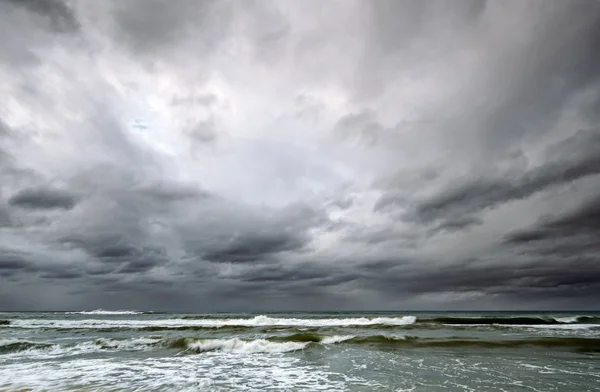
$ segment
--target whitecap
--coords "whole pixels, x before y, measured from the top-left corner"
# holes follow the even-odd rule
[[[354,338],[356,336],[350,335],[335,335],[333,336],[328,336],[323,338],[320,342],[320,343],[325,344],[334,344],[349,340]]]
[[[554,317],[553,319],[558,322],[561,323],[568,324],[577,323],[579,318],[578,316],[573,316],[571,317]]]
[[[92,328],[96,329],[111,328],[134,328],[157,327],[169,328],[186,327],[214,328],[229,327],[259,327],[263,326],[336,327],[369,326],[386,325],[397,326],[410,325],[416,323],[416,317],[412,316],[395,317],[359,318],[334,318],[322,319],[300,318],[278,318],[261,315],[250,318],[218,319],[139,319],[135,320],[131,319],[120,320],[108,319],[55,320],[49,319],[31,319],[15,320],[11,323],[11,327],[30,328],[54,328],[58,329],[73,328]]]
[[[309,342],[273,342],[263,339],[259,339],[247,341],[236,338],[231,339],[210,339],[193,341],[187,344],[187,349],[198,352],[217,351],[232,353],[281,353],[300,350],[307,346]]]

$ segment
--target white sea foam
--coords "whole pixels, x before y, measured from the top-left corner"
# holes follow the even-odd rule
[[[17,362],[0,366],[0,390],[15,391],[21,388],[28,391],[79,390],[102,391],[114,390],[127,391],[140,391],[175,390],[184,392],[199,391],[254,391],[275,390],[344,391],[348,389],[348,377],[344,373],[334,372],[320,366],[313,366],[304,362],[300,359],[278,355],[240,355],[223,353],[198,355],[139,359],[99,359],[81,358],[65,361]],[[369,381],[362,379],[357,379],[363,386]]]
[[[510,327],[516,327],[537,329],[552,330],[563,330],[567,331],[578,330],[582,330],[595,329],[600,326],[597,324],[569,324],[565,323],[563,324],[537,325],[516,325]]]
[[[554,317],[553,319],[558,322],[567,324],[576,323],[578,322],[578,316],[575,316],[571,317]]]
[[[389,340],[396,341],[401,340],[405,340],[407,339],[406,336],[401,335],[397,335],[391,334],[393,335],[386,335],[385,337]]]
[[[155,345],[162,340],[159,338],[144,338],[138,338],[125,340],[107,339],[98,339],[94,341],[94,344],[104,349],[129,350],[134,350],[147,349]]]
[[[95,310],[89,311],[67,312],[66,313],[66,314],[70,314],[93,315],[131,315],[142,314],[143,312],[136,311],[130,310],[115,310],[113,311],[109,310],[97,309]]]
[[[356,336],[350,335],[336,335],[334,336],[328,336],[324,338],[320,341],[320,343],[325,344],[334,344],[349,340],[354,338]]]
[[[241,354],[264,353],[282,353],[304,349],[310,342],[273,342],[265,339],[243,340],[238,338],[224,339],[182,339],[183,344],[170,339],[150,338],[120,339],[98,339],[72,344],[63,344],[36,342],[12,339],[0,341],[0,348],[16,344],[23,343],[22,347],[2,356],[4,360],[25,357],[39,359],[57,357],[62,357],[99,352],[134,351],[145,351],[155,349],[159,347],[182,347],[186,350],[199,353],[216,351],[220,352]],[[324,344],[331,344],[352,338],[352,336],[333,336],[325,338]]]
[[[0,348],[20,343],[23,344],[20,348],[15,348],[14,351],[0,356],[0,361],[12,360],[20,358],[38,359],[64,357],[99,352],[103,351],[107,352],[126,351],[144,351],[153,349],[161,340],[157,338],[137,338],[133,339],[120,340],[112,339],[99,339],[72,344],[65,344],[38,342],[23,340],[0,340]]]
[[[197,340],[187,344],[187,349],[198,352],[217,351],[232,353],[281,353],[300,350],[307,346],[309,342],[273,342],[263,339],[259,339],[247,341],[236,338],[230,339],[215,339]]]
[[[28,341],[25,341],[17,339],[0,339],[0,347],[5,346],[16,343],[26,342]]]
[[[29,319],[11,320],[11,327],[30,328],[55,328],[59,329],[72,328],[92,328],[96,329],[109,328],[133,328],[156,327],[172,328],[183,327],[200,327],[213,328],[241,326],[246,327],[275,326],[328,327],[391,325],[398,326],[414,324],[417,318],[413,316],[365,318],[339,318],[317,319],[285,318],[275,318],[262,315],[251,318],[219,319],[171,319],[121,320],[90,319],[76,320]]]

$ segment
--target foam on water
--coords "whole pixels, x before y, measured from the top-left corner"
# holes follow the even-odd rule
[[[357,318],[302,319],[298,318],[275,318],[262,315],[251,318],[219,319],[136,319],[121,320],[91,319],[72,320],[68,319],[55,320],[49,319],[24,319],[12,320],[10,326],[18,328],[54,328],[58,329],[73,328],[92,328],[96,329],[109,328],[115,328],[174,327],[191,326],[213,328],[232,326],[252,327],[267,326],[288,326],[321,327],[365,326],[382,325],[392,325],[396,326],[409,325],[416,323],[416,317],[412,316],[395,317]]]
[[[517,326],[515,327],[528,328],[536,329],[557,330],[582,330],[595,329],[600,326],[597,324],[570,324],[564,323],[566,324],[544,325],[525,325]]]
[[[479,316],[470,313],[446,314],[415,313],[418,317],[359,313],[355,314],[272,314],[265,316],[234,315],[102,314],[99,310],[94,313],[11,313],[1,318],[10,321],[0,327],[0,391],[17,391],[84,390],[92,392],[109,391],[251,391],[275,390],[322,391],[405,391],[452,390],[463,391],[486,390],[511,391],[517,388],[533,390],[594,390],[600,381],[600,366],[596,360],[600,354],[600,326],[598,315],[543,314],[531,316],[516,314]]]
[[[0,368],[0,390],[16,390],[23,387],[30,391],[66,390],[74,388],[88,390],[152,391],[167,390],[190,391],[206,390],[215,391],[233,390],[240,391],[285,390],[335,391],[347,391],[347,383],[351,378],[345,375],[329,371],[326,367],[305,364],[298,358],[285,357],[280,354],[265,354],[258,356],[241,356],[231,353],[220,353],[216,355],[208,353],[204,355],[152,358],[140,360],[79,359],[74,361],[34,363],[14,363]],[[358,380],[364,384],[368,384],[367,380]]]
[[[21,358],[37,359],[59,358],[101,352],[134,351],[146,351],[154,349],[161,341],[161,339],[155,338],[139,338],[119,340],[113,339],[100,339],[70,344],[62,344],[42,342],[37,342],[26,340],[6,340],[0,341],[0,353],[4,352],[6,353],[0,356],[0,363]]]
[[[261,339],[247,341],[236,338],[231,339],[212,339],[198,340],[187,344],[187,349],[192,351],[199,352],[218,351],[232,353],[281,353],[300,350],[307,346],[309,342],[273,342]]]
[[[328,336],[323,338],[320,342],[320,343],[325,344],[333,344],[343,342],[355,338],[355,336],[351,335],[336,335],[334,336]]]
[[[218,352],[244,354],[263,353],[285,353],[304,349],[312,342],[308,341],[273,341],[266,339],[243,339],[239,338],[221,339],[216,338],[210,339],[184,338],[151,338],[143,337],[128,339],[107,339],[101,338],[93,340],[70,344],[62,344],[13,339],[0,340],[0,361],[13,360],[20,357],[24,358],[37,359],[57,357],[65,357],[98,352],[135,351],[147,351],[157,349],[179,349],[189,352],[201,353],[210,352]],[[319,343],[324,345],[340,343],[356,338],[352,335],[336,335],[320,337]]]
[[[517,387],[532,390],[594,390],[600,379],[600,374],[592,367],[593,363],[572,360],[565,366],[561,363],[547,363],[542,355],[519,359],[475,354],[466,357],[440,354],[436,355],[399,356],[391,352],[328,351],[329,357],[322,357],[317,361],[307,360],[303,357],[280,353],[262,353],[255,355],[243,355],[231,352],[206,352],[201,355],[167,356],[147,358],[75,358],[62,361],[17,361],[0,365],[0,390],[13,391],[23,389],[34,392],[61,390],[118,391],[166,391],[170,390],[189,391],[207,390],[214,391],[256,391],[273,390],[336,391],[447,390],[464,391],[487,390],[512,391]],[[561,376],[547,378],[548,374]]]
[[[553,319],[560,323],[570,324],[575,323],[576,323],[579,321],[579,317],[577,316],[574,316],[570,317],[554,317]]]

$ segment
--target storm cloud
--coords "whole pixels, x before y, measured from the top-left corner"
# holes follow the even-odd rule
[[[65,209],[72,209],[76,203],[76,198],[65,192],[58,190],[40,188],[42,189],[25,189],[16,193],[8,199],[8,204],[12,206],[33,209],[52,209],[56,208]]]
[[[593,0],[327,1],[115,1],[0,1],[0,34],[5,38],[0,53],[0,285],[0,310],[125,308],[157,310],[186,310],[582,308],[595,308],[600,290],[600,128],[600,4]]]

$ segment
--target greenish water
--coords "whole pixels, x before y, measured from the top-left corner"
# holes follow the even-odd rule
[[[109,391],[416,391],[600,391],[600,313],[426,312],[358,312],[242,314],[194,314],[118,312],[94,312],[0,313],[0,390],[60,391],[64,390]]]

